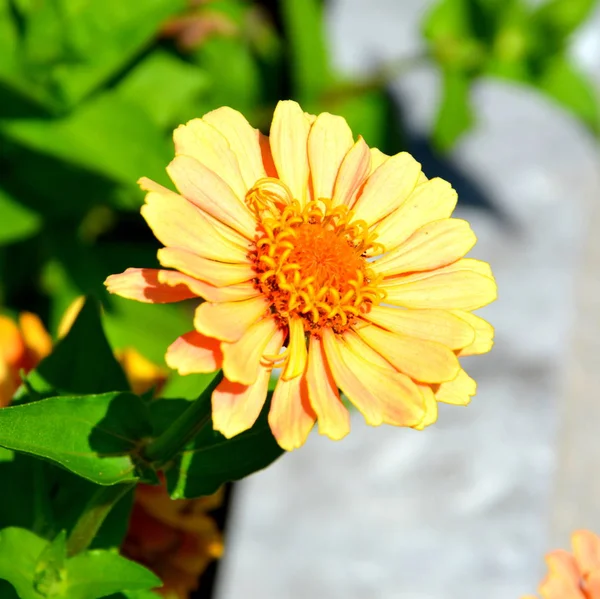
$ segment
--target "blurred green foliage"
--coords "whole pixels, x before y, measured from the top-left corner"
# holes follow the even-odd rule
[[[449,149],[461,135],[473,125],[474,119],[470,98],[472,85],[479,77],[490,76],[532,86],[553,99],[579,119],[596,134],[600,134],[600,106],[598,96],[592,85],[574,64],[569,54],[570,36],[587,18],[596,4],[596,0],[547,0],[534,6],[526,0],[439,0],[427,16],[423,29],[431,55],[441,71],[443,91],[436,123],[432,134],[434,142],[442,149]]]

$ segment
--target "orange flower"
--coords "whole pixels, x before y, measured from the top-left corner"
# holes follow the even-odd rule
[[[45,357],[52,351],[52,340],[38,316],[28,312],[24,312],[19,315],[18,324],[8,317],[0,315],[0,407],[6,406],[10,403],[15,392],[21,383],[21,372],[27,373],[32,369]]]
[[[350,415],[340,399],[339,388],[372,425],[389,424],[421,428],[437,420],[437,401],[467,405],[477,386],[460,367],[458,356],[485,353],[492,347],[493,327],[470,312],[495,300],[496,286],[488,263],[463,257],[477,241],[466,221],[450,218],[458,198],[448,182],[424,177],[418,163],[406,152],[390,157],[354,138],[344,119],[330,114],[306,115],[294,101],[278,103],[268,139],[251,127],[241,114],[225,106],[178,128],[174,134],[176,156],[167,169],[180,195],[144,178],[139,183],[148,192],[142,214],[164,247],[157,253],[161,265],[174,270],[131,268],[106,280],[110,292],[149,303],[173,302],[196,297],[207,300],[196,308],[194,330],[177,339],[167,350],[166,362],[182,374],[223,370],[224,378],[212,395],[213,426],[229,438],[251,427],[262,409],[273,367],[283,369],[271,401],[269,424],[280,446],[288,450],[301,446],[317,419],[320,433],[339,440],[350,431]]]
[[[600,537],[586,530],[580,530],[573,533],[572,537],[573,555],[563,550],[557,550],[547,554],[545,560],[548,566],[548,574],[537,589],[543,599],[600,599]],[[533,596],[528,596],[521,599],[537,599]]]
[[[221,557],[223,550],[222,536],[213,518],[206,513],[222,503],[222,491],[207,497],[189,500],[171,500],[164,486],[138,485],[128,531],[122,549],[124,555],[150,568],[161,578],[164,586],[156,590],[166,599],[187,599],[191,591],[197,588],[200,576],[210,562]]]

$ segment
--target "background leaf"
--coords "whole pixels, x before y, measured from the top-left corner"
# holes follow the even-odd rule
[[[0,245],[10,243],[17,240],[29,237],[37,232],[40,228],[42,223],[40,215],[26,206],[20,203],[0,188]]]

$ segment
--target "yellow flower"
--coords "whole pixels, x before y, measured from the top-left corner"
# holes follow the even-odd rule
[[[223,369],[224,378],[212,395],[213,426],[228,438],[252,427],[265,401],[272,368],[282,368],[269,411],[269,424],[280,446],[289,451],[303,444],[316,420],[321,433],[340,440],[350,430],[350,415],[340,399],[339,388],[361,412],[369,425],[389,424],[421,428],[437,420],[437,401],[466,405],[475,391],[475,383],[461,368],[457,356],[484,353],[491,349],[493,328],[470,312],[495,300],[496,286],[488,263],[463,258],[477,240],[466,221],[450,218],[458,197],[446,181],[424,177],[419,164],[406,152],[390,157],[354,138],[344,119],[327,113],[316,116],[305,114],[297,103],[284,100],[275,110],[269,139],[250,126],[241,114],[225,106],[178,128],[174,134],[176,156],[167,169],[179,195],[143,177],[139,184],[148,192],[142,214],[164,247],[157,254],[163,269],[131,268],[106,280],[109,291],[139,301],[156,303],[203,297],[195,313],[194,330],[177,339],[167,350],[166,363],[183,374]]]
[[[543,599],[600,599],[600,538],[592,532],[585,530],[580,530],[573,533],[571,538],[573,549],[573,554],[560,550],[553,551],[546,555],[546,562],[548,566],[548,574],[539,587],[538,591]],[[533,596],[528,596],[521,599],[537,599]]]

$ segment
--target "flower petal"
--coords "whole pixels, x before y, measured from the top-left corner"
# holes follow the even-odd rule
[[[195,159],[221,178],[235,193],[239,199],[243,199],[247,190],[245,185],[237,158],[224,135],[203,119],[196,118],[190,121],[185,125],[180,125],[174,132],[173,136],[175,145],[176,155],[186,155]]]
[[[270,143],[273,159],[280,179],[288,185],[295,199],[304,204],[308,198],[309,164],[308,160],[307,145],[310,128],[310,121],[296,102],[287,100],[279,102],[274,112],[270,133]]]
[[[347,153],[341,163],[334,187],[332,202],[333,207],[343,204],[353,207],[357,195],[366,178],[369,173],[371,166],[371,154],[368,146],[361,136],[354,145]]]
[[[178,371],[180,375],[185,375],[195,373],[209,373],[218,370],[221,366],[223,358],[219,341],[215,339],[202,335],[194,330],[181,336],[172,343],[167,350],[165,360],[169,367]]]
[[[273,318],[266,318],[253,324],[242,336],[239,340],[233,343],[223,343],[222,348],[224,357],[223,364],[223,371],[226,378],[232,382],[240,383],[244,385],[251,385],[256,379],[261,361],[268,345],[273,343],[281,345],[284,339],[284,333]]]
[[[368,424],[376,426],[384,422],[404,426],[414,426],[423,418],[424,397],[410,378],[392,369],[384,367],[368,346],[352,333],[347,333],[342,340],[327,328],[323,335],[324,348],[333,377],[339,387],[363,415]]]
[[[129,268],[122,273],[109,276],[104,283],[110,293],[126,298],[148,303],[164,303],[177,302],[199,296],[195,279],[179,272],[155,269]]]
[[[461,368],[454,380],[440,384],[435,391],[435,396],[438,401],[449,404],[465,406],[469,404],[472,396],[476,395],[477,386],[476,382]]]
[[[467,221],[459,219],[444,219],[429,223],[420,228],[405,242],[401,246],[372,263],[373,271],[390,276],[412,272],[437,269],[457,261],[473,248],[476,242],[476,237]]]
[[[0,314],[0,361],[8,365],[9,367],[13,367],[21,361],[26,351],[25,343],[16,323],[10,318]]]
[[[253,215],[224,180],[205,166],[190,156],[181,155],[176,157],[167,168],[167,172],[177,187],[181,194],[205,212],[237,231],[248,239],[253,239],[256,228],[256,223]]]
[[[35,366],[44,358],[51,353],[53,345],[52,339],[41,320],[37,315],[29,312],[24,312],[19,315],[19,325],[24,342],[27,349],[28,357]]]
[[[437,383],[454,379],[460,368],[457,357],[451,349],[439,343],[398,334],[387,331],[375,325],[371,325],[357,330],[358,334],[365,342],[398,370],[415,380],[422,382]]]
[[[600,570],[600,537],[587,530],[578,530],[573,533],[571,538],[575,560],[582,574],[586,576],[596,570]]]
[[[385,162],[391,157],[377,148],[370,148],[371,162],[370,170],[369,172],[370,174],[374,172]]]
[[[246,191],[253,186],[256,181],[266,175],[261,156],[261,151],[259,141],[259,131],[251,126],[241,113],[229,107],[221,107],[204,115],[203,120],[211,125],[225,137],[237,159],[242,176],[245,183]]]
[[[489,352],[493,346],[494,342],[494,327],[482,318],[469,312],[455,310],[451,313],[468,323],[473,328],[475,335],[472,343],[463,347],[458,353],[459,356],[465,356],[481,354]]]
[[[311,405],[318,417],[319,434],[325,435],[334,440],[340,440],[350,432],[350,416],[348,411],[341,400],[330,369],[325,358],[323,344],[321,340],[315,337],[311,336],[309,340],[308,363],[306,375],[309,397]]]
[[[160,249],[157,254],[158,260],[162,266],[173,268],[190,276],[207,282],[217,287],[223,287],[249,281],[256,277],[256,273],[249,262],[243,263],[226,263],[204,258],[177,247],[166,247]]]
[[[466,321],[447,311],[437,310],[408,310],[383,306],[373,306],[364,318],[394,333],[440,343],[454,350],[469,346],[475,340],[475,333],[471,325]]]
[[[246,385],[231,381],[226,378],[221,382],[212,394],[212,405],[213,427],[222,433],[225,437],[230,438],[252,427],[259,415],[266,399],[272,369],[272,365],[265,365],[259,364],[257,368],[253,383]],[[283,343],[283,334],[274,334],[266,345],[265,352],[271,354],[279,354]]]
[[[385,302],[391,304],[409,308],[474,310],[484,306],[495,300],[497,296],[497,288],[494,279],[473,270],[472,262],[479,262],[462,259],[448,266],[436,270],[388,279],[384,279],[380,285],[387,293]]]
[[[438,405],[433,391],[430,386],[424,385],[417,385],[424,399],[425,412],[421,420],[413,428],[417,430],[422,430],[426,427],[436,422],[438,417]]]
[[[308,156],[313,188],[313,197],[317,199],[324,198],[331,199],[340,167],[344,158],[354,143],[351,130],[344,118],[326,113],[321,113],[316,119],[310,130],[308,138]]]
[[[218,260],[222,262],[247,262],[247,256],[249,244],[245,247],[240,246],[220,234],[211,224],[197,207],[184,198],[176,194],[168,196],[154,192],[149,192],[146,197],[146,203],[141,209],[141,213],[157,238],[163,245],[177,247],[187,250],[204,258]]]
[[[298,317],[292,317],[289,322],[288,357],[281,375],[282,380],[289,380],[303,374],[306,368],[307,358],[307,353],[306,340],[303,321]]]
[[[291,451],[302,446],[305,442],[315,422],[316,416],[309,402],[306,380],[302,375],[290,380],[279,379],[272,397],[268,420],[272,432],[280,447],[287,451]]]
[[[437,177],[425,183],[417,185],[404,203],[400,204],[398,208],[392,212],[377,225],[374,230],[377,234],[377,242],[382,244],[388,252],[397,247],[412,235],[417,229],[430,222],[449,218],[455,208],[457,200],[457,194],[447,182]]]
[[[381,166],[370,175],[365,184],[361,194],[356,201],[353,207],[356,219],[366,221],[370,226],[395,210],[406,201],[415,188],[422,167],[409,153],[401,152],[385,161]]]
[[[265,315],[268,309],[268,304],[262,295],[238,302],[224,302],[220,303],[204,302],[195,309],[194,326],[196,330],[205,335],[219,339],[230,343],[239,340],[248,328]]]

